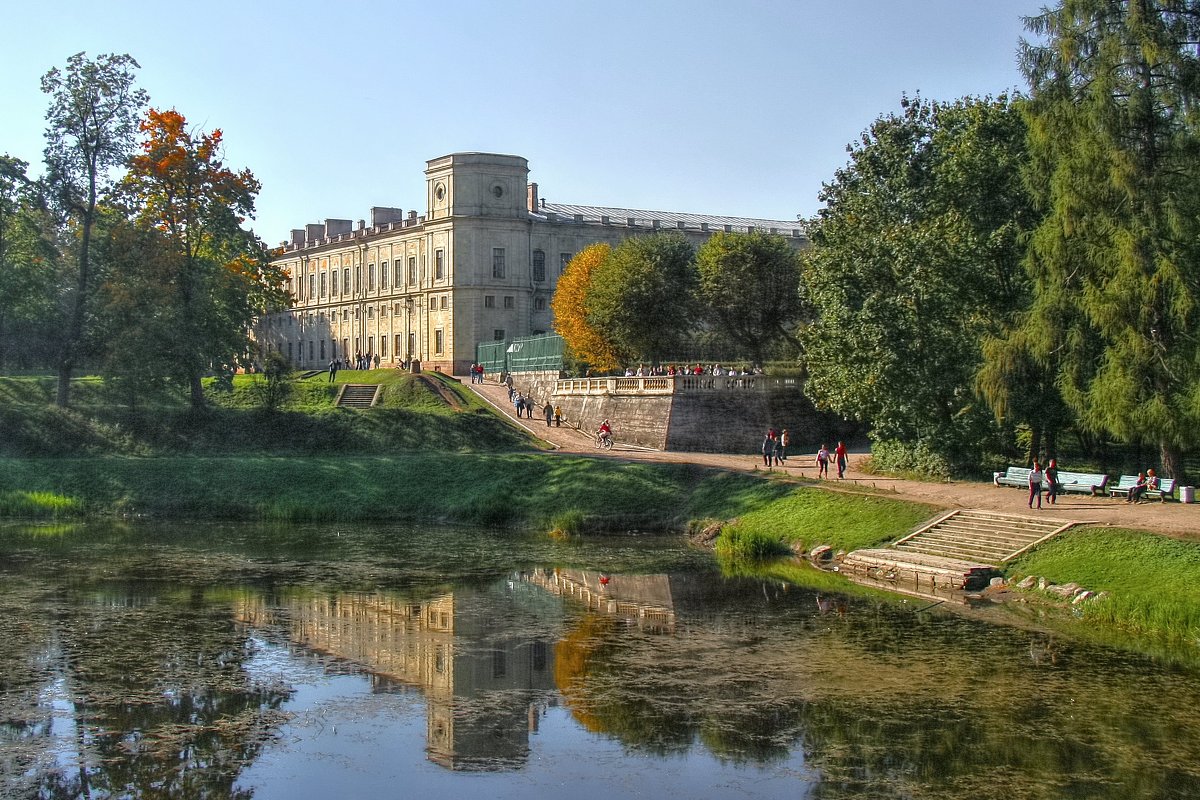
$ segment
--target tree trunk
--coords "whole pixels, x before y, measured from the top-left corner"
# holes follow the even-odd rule
[[[1186,480],[1185,469],[1181,451],[1176,445],[1168,442],[1160,442],[1161,474],[1165,477],[1174,478],[1179,486]]]
[[[203,390],[200,371],[192,369],[192,373],[189,377],[189,384],[191,404],[194,410],[203,410],[206,406],[206,400]]]
[[[1031,431],[1030,443],[1027,455],[1027,466],[1031,467],[1033,462],[1039,459],[1039,455],[1041,447],[1042,430],[1038,427],[1033,427]]]

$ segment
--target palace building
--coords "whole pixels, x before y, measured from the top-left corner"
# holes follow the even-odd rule
[[[628,236],[677,230],[698,245],[715,232],[759,230],[783,235],[800,247],[806,241],[799,222],[649,211],[549,203],[539,199],[537,184],[528,182],[528,161],[520,156],[481,153],[455,153],[427,161],[425,211],[372,207],[370,223],[332,218],[291,231],[290,240],[274,252],[274,259],[290,276],[291,307],[260,319],[254,335],[263,350],[283,353],[299,368],[323,368],[332,359],[369,355],[385,367],[416,359],[426,367],[461,374],[475,360],[476,344],[552,331],[551,300],[560,274],[577,252],[594,243],[617,244]]]

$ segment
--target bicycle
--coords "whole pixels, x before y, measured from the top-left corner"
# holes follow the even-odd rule
[[[609,450],[613,447],[613,440],[611,434],[605,435],[598,433],[595,436],[595,446],[600,449]]]

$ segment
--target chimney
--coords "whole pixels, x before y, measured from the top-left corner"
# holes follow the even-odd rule
[[[372,227],[377,227],[385,225],[388,223],[403,221],[404,213],[402,209],[391,207],[371,207],[370,211],[371,215],[371,223]]]
[[[349,233],[351,229],[351,224],[350,220],[336,219],[325,219],[325,238],[332,238],[343,233]]]
[[[290,243],[293,245],[303,245],[305,238],[305,229],[291,229],[290,234]]]
[[[324,236],[325,229],[324,225],[318,224],[306,224],[305,229],[305,240],[308,242],[316,241]]]
[[[527,191],[527,200],[528,210],[531,212],[537,212],[540,206],[538,194],[538,185],[535,181],[528,184]]]

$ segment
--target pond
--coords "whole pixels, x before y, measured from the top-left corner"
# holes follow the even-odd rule
[[[138,526],[0,527],[0,796],[7,798],[139,797],[172,798],[494,797],[647,798],[1193,798],[1200,795],[1200,681],[1187,658],[1166,660],[1070,641],[1030,626],[991,625],[973,615],[898,597],[821,594],[774,580],[723,577],[710,555],[673,538],[627,537],[559,541],[509,532],[361,526]]]

